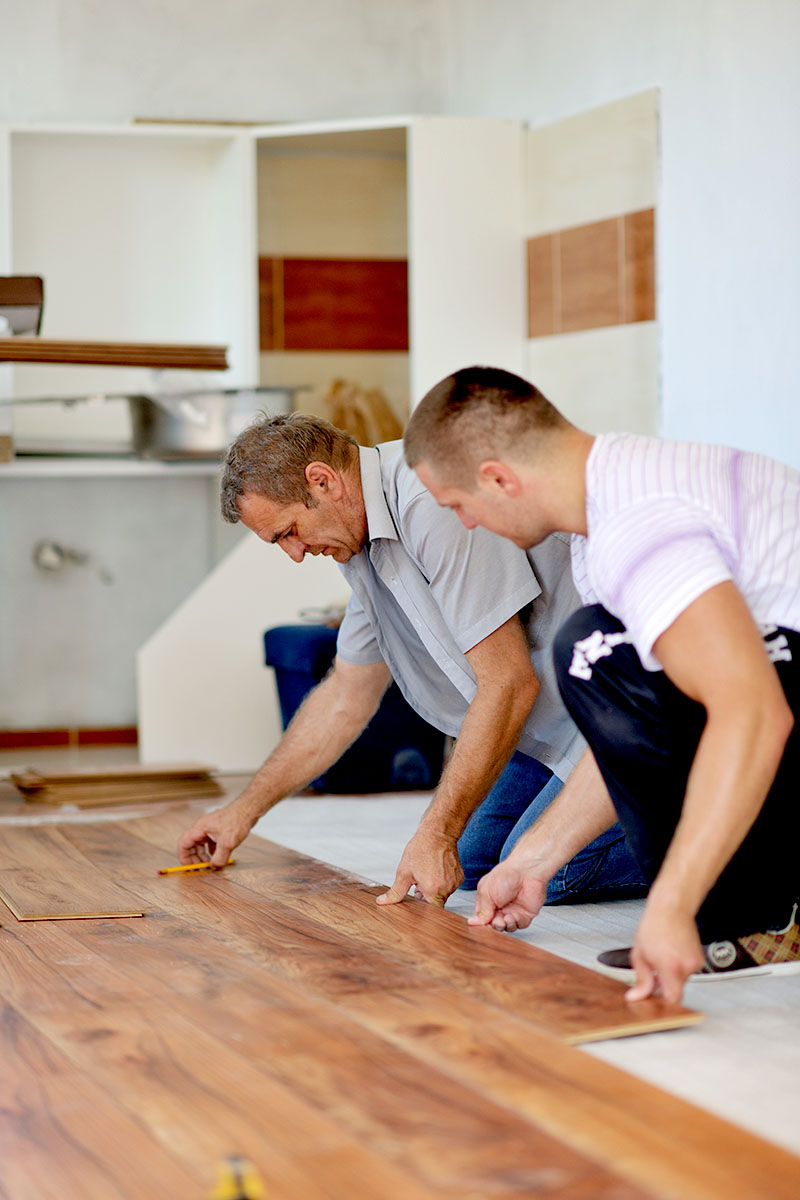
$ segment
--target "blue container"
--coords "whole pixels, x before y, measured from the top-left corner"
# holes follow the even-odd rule
[[[445,739],[443,734],[424,721],[408,704],[395,684],[391,684],[367,728],[330,769],[310,784],[323,792],[348,793],[433,789],[438,782],[442,767]],[[264,633],[265,662],[275,669],[279,700],[284,728],[288,725],[305,696],[327,673],[335,658],[337,630],[321,625],[291,625],[272,628]]]

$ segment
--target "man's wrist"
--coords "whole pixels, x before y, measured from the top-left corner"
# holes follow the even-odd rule
[[[520,872],[544,881],[549,881],[564,863],[553,857],[551,848],[532,838],[526,840],[523,836],[514,846],[504,861]]]

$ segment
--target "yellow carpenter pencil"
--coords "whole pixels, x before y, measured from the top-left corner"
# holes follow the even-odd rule
[[[222,869],[213,867],[211,863],[206,862],[175,866],[168,868],[159,869],[158,874],[163,875],[178,873],[184,873],[196,871],[204,871]],[[231,858],[223,866],[229,866],[234,864],[235,860]]]

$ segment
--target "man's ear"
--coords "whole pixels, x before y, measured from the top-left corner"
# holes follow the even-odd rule
[[[485,489],[508,498],[516,498],[521,493],[521,483],[516,473],[508,464],[498,460],[485,460],[479,464],[477,475],[479,484]]]
[[[306,466],[304,473],[310,492],[317,497],[321,493],[329,495],[334,499],[338,499],[341,488],[341,478],[338,472],[328,464],[318,461],[313,461]]]

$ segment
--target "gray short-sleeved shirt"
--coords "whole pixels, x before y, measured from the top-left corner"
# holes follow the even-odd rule
[[[361,479],[369,535],[364,549],[340,568],[353,592],[339,633],[336,653],[345,661],[359,665],[385,661],[410,705],[434,726],[456,737],[476,690],[476,680],[465,653],[530,604],[527,631],[533,665],[542,687],[517,747],[550,767],[558,777],[565,780],[585,747],[560,698],[552,665],[551,645],[558,627],[580,604],[572,582],[568,537],[556,533],[528,552],[483,529],[467,531],[453,512],[439,507],[404,460],[400,440],[372,448],[361,448]]]

